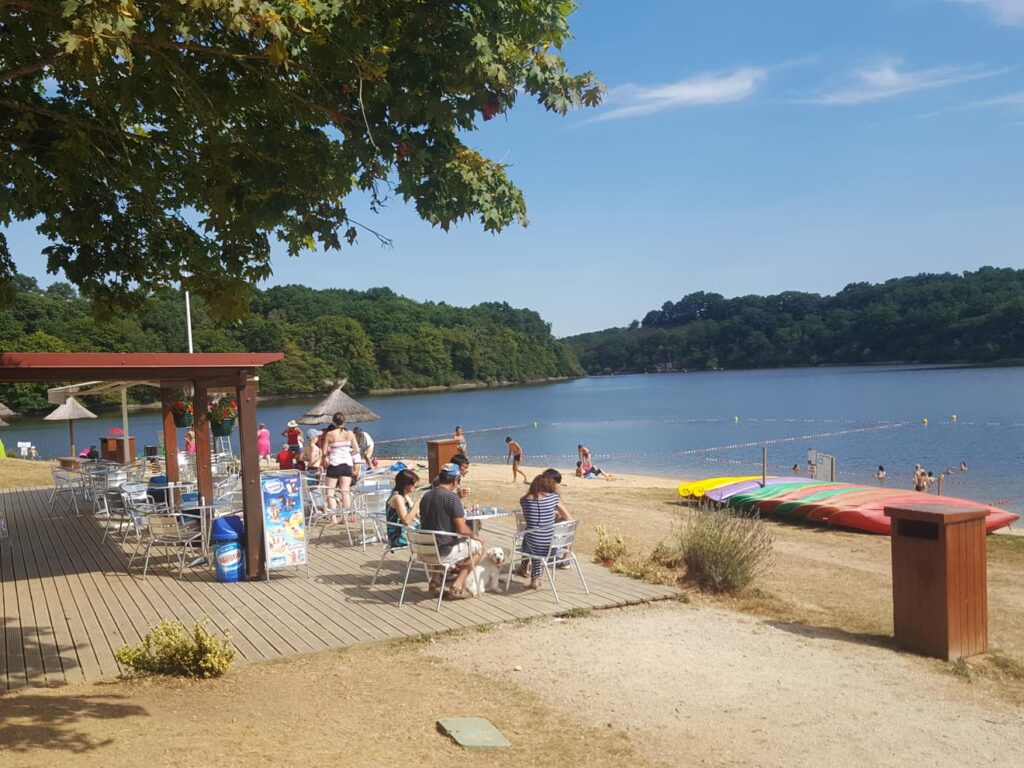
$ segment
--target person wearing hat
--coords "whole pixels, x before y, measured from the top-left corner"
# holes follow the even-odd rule
[[[461,500],[455,491],[460,475],[460,469],[456,464],[448,463],[441,467],[435,484],[420,500],[420,519],[423,530],[441,532],[455,535],[440,535],[436,537],[437,549],[444,563],[455,564],[457,573],[450,587],[448,596],[453,599],[462,599],[468,596],[464,589],[466,579],[480,561],[483,546],[481,540],[473,531],[465,519],[465,513]],[[439,573],[431,572],[429,590],[434,596],[440,588]]]
[[[286,438],[288,449],[295,453],[301,452],[303,440],[302,433],[296,421],[291,420],[281,434]]]

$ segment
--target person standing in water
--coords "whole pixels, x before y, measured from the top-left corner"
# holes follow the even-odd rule
[[[880,485],[884,485],[887,477],[887,473],[883,465],[879,465],[876,474],[876,478]]]
[[[514,440],[509,436],[506,436],[506,441],[508,448],[508,453],[506,457],[506,465],[512,459],[513,482],[517,482],[517,476],[521,475],[525,483],[529,484],[529,480],[525,474],[520,468],[523,452],[519,443]]]
[[[469,456],[467,451],[468,445],[466,437],[461,426],[456,424],[453,438],[456,440],[457,453],[467,457]]]

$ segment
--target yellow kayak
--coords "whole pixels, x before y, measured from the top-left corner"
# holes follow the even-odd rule
[[[701,499],[706,492],[727,484],[757,479],[761,479],[761,475],[754,476],[730,477],[722,477],[710,478],[698,481],[682,483],[678,487],[678,493],[682,498],[693,499]]]

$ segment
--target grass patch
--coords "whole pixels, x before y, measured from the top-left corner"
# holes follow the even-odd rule
[[[1017,681],[1024,681],[1024,665],[1017,659],[996,651],[992,651],[988,656],[988,660],[991,665],[1002,677]]]
[[[409,636],[395,641],[395,644],[401,646],[413,646],[436,643],[436,638],[434,635],[427,633],[422,634]]]
[[[588,618],[591,614],[591,609],[580,607],[575,607],[557,615],[557,618],[572,619]]]
[[[974,669],[965,659],[958,659],[958,660],[948,665],[948,671],[955,677],[968,681],[972,679]]]
[[[495,630],[495,626],[492,624],[482,624],[475,627],[475,632],[482,634],[490,633]]]

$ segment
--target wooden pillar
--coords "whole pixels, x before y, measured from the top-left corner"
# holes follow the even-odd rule
[[[178,449],[176,427],[170,405],[175,399],[175,389],[161,387],[162,417],[165,457],[165,473],[169,482],[177,482],[179,478]]]
[[[265,553],[263,537],[262,502],[259,483],[260,469],[257,448],[257,437],[256,396],[258,389],[258,380],[248,379],[236,388],[236,399],[239,405],[239,446],[241,466],[242,498],[246,537],[246,575],[248,579],[259,579],[265,566]]]
[[[196,443],[196,466],[198,493],[205,503],[213,503],[213,493],[211,443],[211,433],[207,407],[209,396],[207,383],[196,381],[194,392],[194,427]]]

